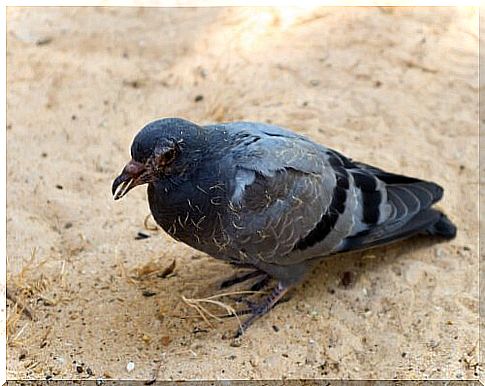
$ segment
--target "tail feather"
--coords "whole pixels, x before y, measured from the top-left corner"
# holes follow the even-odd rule
[[[338,251],[345,251],[368,248],[404,239],[417,234],[425,234],[444,237],[446,239],[453,239],[456,234],[456,226],[440,211],[430,207],[443,197],[443,188],[436,183],[387,172],[364,163],[354,162],[360,169],[370,173],[384,183],[387,194],[387,203],[390,209],[389,216],[383,222],[370,227],[346,238],[339,247]]]
[[[417,214],[402,226],[396,229],[386,232],[385,228],[377,235],[372,232],[351,237],[345,240],[340,251],[347,251],[361,249],[365,249],[405,239],[418,234],[424,234],[442,237],[446,239],[453,239],[456,235],[456,226],[441,212],[435,209],[426,209]]]
[[[387,191],[388,201],[392,208],[391,216],[388,220],[388,224],[398,222],[402,225],[421,211],[427,209],[442,198],[443,194],[443,188],[436,183],[402,175],[390,173],[378,168],[362,163],[354,162],[360,169],[372,174],[375,177],[384,182]]]
[[[425,233],[431,235],[436,236],[440,236],[446,239],[451,239],[455,238],[457,231],[456,227],[449,219],[446,215],[440,212],[441,216],[434,224],[428,227],[425,231]]]
[[[389,203],[393,209],[392,216],[388,219],[389,224],[393,222],[397,222],[404,223],[419,213],[419,212],[427,209],[442,198],[443,190],[440,186],[434,183],[425,181],[420,181],[407,184],[392,184],[386,186],[388,194]]]

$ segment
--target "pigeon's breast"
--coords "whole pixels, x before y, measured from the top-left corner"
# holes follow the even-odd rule
[[[221,246],[228,240],[224,241],[227,237],[223,231],[224,227],[223,221],[227,207],[227,197],[224,184],[197,184],[190,181],[185,181],[175,186],[168,187],[163,184],[157,183],[148,185],[148,198],[150,209],[155,220],[170,236],[191,246],[215,257],[224,257]]]

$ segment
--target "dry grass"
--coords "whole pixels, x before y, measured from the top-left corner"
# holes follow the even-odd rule
[[[129,283],[132,284],[136,284],[136,281],[129,274],[122,260],[119,256],[117,250],[115,250],[115,257],[116,265],[118,269],[118,275]]]
[[[7,342],[9,346],[16,346],[29,343],[22,339],[22,335],[32,321],[35,321],[35,310],[32,309],[33,300],[41,300],[46,306],[53,306],[67,300],[67,297],[56,297],[56,293],[49,293],[54,288],[67,288],[67,284],[65,280],[65,260],[60,261],[60,268],[56,273],[52,273],[50,269],[42,269],[50,259],[48,258],[43,258],[39,260],[36,258],[37,250],[34,248],[29,259],[23,265],[18,273],[9,275],[7,279],[7,298],[13,305],[7,309]],[[28,318],[27,322],[22,323],[22,314]]]
[[[151,260],[139,267],[136,267],[130,270],[127,269],[123,261],[118,256],[114,259],[117,261],[118,273],[121,278],[125,280],[131,284],[136,284],[142,281],[146,281],[147,279],[158,278],[165,278],[173,274],[176,266],[176,262],[175,258],[169,266],[163,267],[159,260]],[[117,254],[115,251],[115,257]]]
[[[154,220],[152,214],[150,213],[148,214],[147,214],[144,220],[144,228],[149,231],[154,232],[158,232],[160,229]],[[150,224],[151,221],[154,224]],[[151,219],[152,221],[149,220]]]
[[[13,307],[10,309],[8,311],[6,326],[7,340],[7,344],[10,346],[14,346],[21,345],[22,342],[20,338],[28,324],[25,324],[21,327],[19,327],[20,321],[22,314],[22,309],[19,310],[19,306],[18,303],[14,303]]]
[[[151,260],[147,263],[140,267],[134,269],[131,271],[135,274],[130,276],[133,279],[138,280],[142,280],[156,276],[158,278],[166,278],[174,272],[176,265],[176,260],[174,259],[170,265],[162,269],[161,263]]]
[[[209,318],[221,322],[229,316],[234,316],[241,327],[241,324],[238,313],[234,307],[217,299],[228,296],[240,295],[259,294],[264,293],[261,291],[233,291],[214,295],[204,298],[187,298],[182,295],[182,301],[188,306],[196,310],[200,318],[204,320],[208,326],[212,328],[213,326]],[[218,315],[207,307],[207,305],[217,307],[224,310],[226,314]],[[183,319],[194,317],[192,316],[178,316]]]

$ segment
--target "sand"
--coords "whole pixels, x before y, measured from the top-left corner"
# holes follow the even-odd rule
[[[300,9],[198,8],[172,9],[128,8],[8,8],[7,20],[7,239],[9,290],[20,304],[8,301],[8,378],[249,379],[269,378],[434,379],[475,379],[478,365],[478,12],[470,8],[310,8]],[[460,232],[455,240],[437,244],[422,238],[363,253],[355,253],[324,260],[303,284],[291,291],[291,298],[256,323],[236,346],[229,337],[238,325],[235,319],[204,321],[183,299],[205,298],[219,293],[218,284],[235,271],[230,267],[173,240],[160,231],[145,229],[144,220],[149,213],[144,187],[130,192],[122,201],[112,201],[110,184],[128,159],[132,136],[147,122],[163,116],[179,116],[201,123],[240,120],[266,121],[288,127],[359,160],[394,171],[436,181],[446,189],[445,197],[439,205],[456,223]],[[19,304],[27,305],[34,315],[31,321]],[[151,237],[136,241],[137,232],[143,232]],[[176,260],[173,273],[163,272]]]

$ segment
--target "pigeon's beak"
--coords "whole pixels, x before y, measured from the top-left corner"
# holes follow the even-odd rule
[[[137,162],[131,159],[124,168],[122,172],[113,182],[112,189],[112,193],[116,201],[121,198],[129,192],[132,188],[145,182],[141,177],[145,171],[145,167],[144,164]]]

